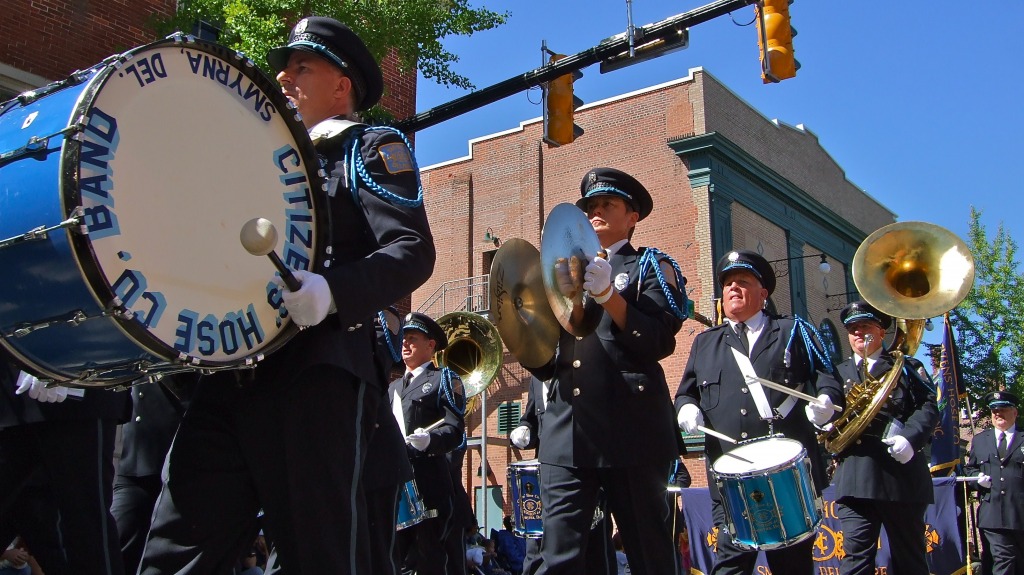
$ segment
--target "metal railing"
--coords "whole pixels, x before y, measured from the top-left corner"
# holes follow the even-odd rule
[[[490,310],[489,291],[489,275],[482,275],[443,282],[416,310],[436,319],[452,311],[462,311],[482,314],[486,314]]]

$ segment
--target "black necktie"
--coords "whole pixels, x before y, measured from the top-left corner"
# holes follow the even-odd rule
[[[750,353],[748,341],[746,333],[747,326],[743,321],[735,325],[737,335],[739,339],[742,349],[748,357]]]
[[[999,435],[998,439],[997,448],[998,455],[1001,460],[1006,458],[1007,451],[1007,447],[1006,432],[997,432]]]
[[[403,389],[408,387],[411,382],[412,378],[412,374],[411,372],[407,372],[403,377]]]

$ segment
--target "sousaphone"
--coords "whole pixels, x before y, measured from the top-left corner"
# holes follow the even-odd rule
[[[966,297],[973,285],[975,274],[974,258],[964,242],[945,228],[925,222],[898,222],[879,229],[867,237],[858,248],[851,265],[851,273],[858,291],[866,302],[896,319],[896,335],[887,350],[893,357],[893,368],[878,380],[869,375],[865,382],[853,386],[846,398],[846,409],[832,424],[832,428],[818,438],[831,453],[840,453],[860,436],[878,413],[894,389],[902,372],[905,356],[914,354],[920,343],[926,319],[944,314],[954,308]]]
[[[440,366],[447,367],[461,377],[467,400],[483,391],[495,379],[503,361],[503,348],[501,339],[493,324],[479,314],[457,311],[443,315],[437,322],[447,335],[448,341],[446,348],[435,355],[435,363]]]

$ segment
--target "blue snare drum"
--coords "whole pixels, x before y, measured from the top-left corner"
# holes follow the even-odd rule
[[[7,273],[0,285],[0,345],[27,369],[42,378],[78,386],[118,386],[142,375],[186,370],[228,368],[254,364],[297,332],[281,303],[280,292],[270,280],[274,272],[266,258],[252,256],[240,245],[239,232],[247,220],[262,216],[274,223],[284,244],[277,248],[287,266],[312,270],[320,260],[326,226],[321,226],[312,190],[322,187],[317,157],[303,125],[276,85],[241,55],[221,46],[178,35],[110,58],[67,79],[24,94],[0,106],[0,264]]]
[[[783,548],[803,541],[813,536],[822,518],[822,501],[815,496],[806,451],[798,441],[777,436],[747,440],[716,460],[712,467],[725,509],[727,525],[734,543],[741,548],[751,550],[769,550]]]
[[[510,463],[507,473],[508,483],[512,499],[513,525],[513,530],[516,535],[529,538],[539,538],[543,536],[542,513],[539,478],[539,463],[537,459]]]
[[[425,519],[437,516],[437,510],[426,510],[423,502],[420,496],[415,480],[410,480],[404,484],[400,491],[397,511],[396,530],[401,530],[411,526],[417,524]]]

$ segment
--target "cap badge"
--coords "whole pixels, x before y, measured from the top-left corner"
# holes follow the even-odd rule
[[[308,19],[302,19],[295,25],[294,30],[294,34],[298,35],[303,33],[306,29],[308,23]]]
[[[727,255],[727,259],[731,262],[734,262],[738,260],[740,256],[738,252],[734,251],[732,251]]]

